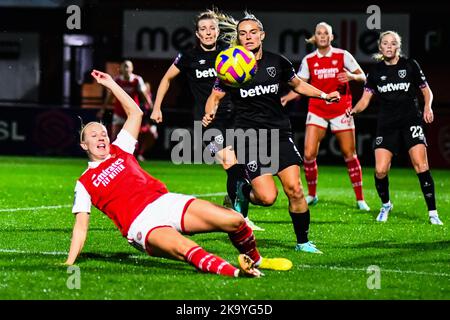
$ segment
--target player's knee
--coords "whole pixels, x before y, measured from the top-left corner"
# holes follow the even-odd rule
[[[414,164],[414,168],[416,172],[417,173],[421,173],[426,171],[430,169],[429,168],[428,163],[424,162],[422,163],[416,163]]]
[[[304,153],[304,160],[308,161],[312,161],[316,159],[317,155],[315,151],[316,150],[312,150],[308,148],[305,148]]]
[[[269,192],[259,195],[258,199],[261,205],[264,206],[271,206],[276,201],[278,193],[279,192],[275,191],[273,192]]]
[[[287,186],[286,186],[284,190],[290,202],[297,202],[302,201],[303,198],[304,200],[304,194],[300,184],[295,184]]]
[[[240,229],[245,223],[245,221],[244,217],[240,214],[236,212],[229,216],[229,218],[227,222],[227,231],[230,232],[236,231]]]
[[[387,176],[389,171],[388,168],[384,167],[376,167],[375,170],[375,176],[379,179],[381,179]]]
[[[355,151],[353,150],[344,150],[342,151],[345,161],[350,161],[358,157],[357,156],[357,155]]]

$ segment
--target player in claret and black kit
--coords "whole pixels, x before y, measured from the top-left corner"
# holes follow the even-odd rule
[[[300,179],[300,166],[302,159],[293,142],[289,117],[280,100],[280,85],[285,82],[298,93],[313,97],[331,101],[339,100],[339,92],[327,94],[310,85],[298,78],[292,65],[285,57],[262,50],[262,42],[265,36],[262,23],[252,14],[246,13],[245,17],[239,21],[236,28],[235,43],[243,46],[254,53],[258,64],[258,70],[252,81],[238,88],[232,88],[225,85],[218,80],[207,102],[203,122],[206,126],[214,117],[216,107],[225,94],[230,94],[235,108],[235,127],[241,129],[245,132],[263,132],[265,128],[266,137],[258,136],[256,141],[251,141],[251,147],[248,143],[245,147],[245,162],[251,184],[241,183],[237,189],[236,210],[242,212],[248,209],[248,201],[258,205],[271,206],[276,200],[278,191],[272,175],[277,175],[289,200],[289,211],[297,238],[296,250],[308,252],[321,253],[308,238],[310,215],[304,196]],[[252,147],[260,148],[266,142],[266,151],[272,150],[272,146],[278,147],[279,153],[270,155],[271,162],[269,163],[261,158],[261,153]],[[271,141],[272,132],[280,136],[275,141]],[[238,161],[243,158],[237,145]]]
[[[173,63],[166,72],[159,85],[151,118],[157,123],[161,123],[163,119],[161,108],[162,102],[169,89],[171,83],[176,77],[182,73],[186,74],[189,86],[194,98],[194,107],[193,109],[194,121],[201,121],[204,114],[205,103],[212,90],[216,76],[216,72],[214,67],[216,56],[221,50],[219,38],[220,34],[219,23],[219,18],[224,24],[228,21],[233,22],[232,17],[225,15],[214,9],[200,13],[196,18],[195,33],[199,43],[193,48],[179,53]],[[241,166],[236,165],[236,158],[233,151],[230,150],[229,144],[225,139],[225,130],[234,126],[234,115],[232,103],[227,96],[220,103],[215,120],[207,129],[214,128],[220,130],[223,134],[213,137],[207,147],[211,152],[212,156],[220,161],[227,174],[227,192],[230,198],[234,199],[237,181],[244,176],[244,172]],[[260,229],[250,221],[247,221],[253,229]],[[226,197],[224,204],[229,201]],[[202,146],[198,145],[196,150]]]
[[[142,120],[143,113],[136,103],[108,74],[94,70],[91,75],[101,84],[108,88],[121,103],[126,115],[126,120],[115,141],[111,145],[106,129],[101,123],[91,122],[82,128],[80,135],[80,145],[86,151],[90,161],[87,169],[78,180],[75,189],[75,197],[72,211],[76,217],[70,249],[66,264],[70,265],[74,264],[84,245],[86,239],[89,221],[89,214],[93,205],[106,214],[115,224],[131,245],[154,256],[163,257],[185,261],[193,265],[200,271],[235,277],[243,274],[256,277],[262,274],[257,268],[264,269],[289,270],[293,264],[287,259],[270,259],[261,257],[256,247],[256,241],[252,231],[239,213],[193,197],[169,192],[164,184],[151,176],[141,168],[133,155]],[[240,251],[239,262],[241,271],[221,258],[207,252],[191,240],[181,235],[215,231],[227,232],[234,246]]]
[[[366,109],[373,95],[379,96],[380,107],[375,144],[375,185],[379,196],[382,202],[382,206],[376,220],[381,222],[385,222],[393,208],[389,194],[389,184],[388,175],[391,165],[392,157],[397,154],[401,147],[405,147],[409,154],[413,167],[417,174],[428,209],[430,223],[436,225],[443,225],[436,210],[434,181],[430,173],[427,157],[426,140],[423,130],[422,122],[431,123],[435,119],[431,108],[433,96],[424,74],[416,61],[410,58],[401,57],[401,38],[396,32],[387,31],[380,34],[379,42],[379,54],[375,56],[380,61],[369,74],[363,95],[360,100],[353,109],[349,108],[346,114],[351,115],[359,113]],[[419,108],[417,95],[420,90],[424,98],[424,106],[423,115]]]

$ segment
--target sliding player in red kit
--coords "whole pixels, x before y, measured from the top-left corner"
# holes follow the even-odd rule
[[[274,259],[262,258],[256,247],[256,241],[252,231],[239,213],[193,197],[169,192],[164,184],[150,175],[141,168],[133,155],[142,120],[143,113],[132,98],[106,73],[94,70],[91,75],[101,84],[108,88],[121,103],[126,114],[126,120],[115,141],[111,145],[106,129],[101,123],[91,122],[84,126],[80,133],[80,145],[86,151],[89,158],[88,168],[78,180],[75,189],[75,199],[72,211],[76,217],[70,249],[66,264],[70,265],[74,264],[82,249],[86,239],[90,214],[92,204],[111,219],[131,245],[153,256],[164,257],[188,262],[201,271],[234,277],[242,275],[257,277],[262,275],[258,269],[289,270],[293,264],[287,259]],[[227,232],[233,245],[241,252],[238,258],[240,270],[221,258],[206,251],[190,239],[182,235],[213,231]]]

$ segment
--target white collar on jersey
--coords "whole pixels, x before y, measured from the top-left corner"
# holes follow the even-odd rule
[[[324,55],[321,54],[318,49],[316,49],[317,55],[320,58],[325,57],[323,56],[327,57],[331,57],[333,52],[333,48],[331,45],[330,48],[328,52]]]
[[[88,168],[93,169],[97,168],[101,163],[107,160],[111,157],[110,153],[104,160],[100,161],[89,161],[88,164]]]

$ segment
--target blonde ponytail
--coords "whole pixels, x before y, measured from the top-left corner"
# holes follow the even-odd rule
[[[316,40],[315,35],[313,35],[309,38],[304,40],[306,41],[305,42],[309,44],[316,45]]]
[[[314,33],[310,38],[306,39],[305,40],[306,43],[316,45],[316,40],[315,33],[318,28],[321,27],[321,26],[326,28],[330,36],[334,35],[333,34],[331,25],[325,22],[321,22],[316,25]]]

